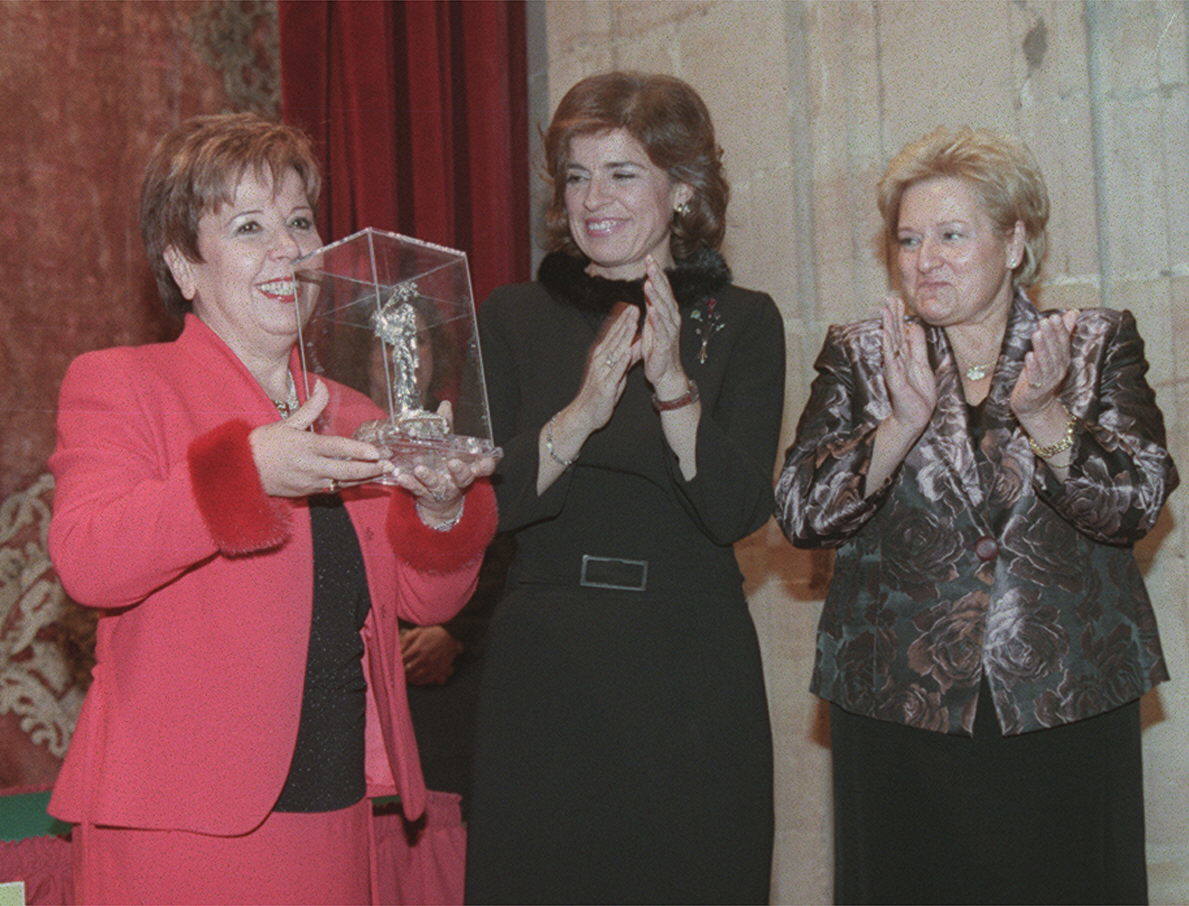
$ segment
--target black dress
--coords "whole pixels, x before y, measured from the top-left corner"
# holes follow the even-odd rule
[[[586,356],[611,301],[632,294],[633,287],[584,277],[581,262],[553,255],[542,264],[541,282],[497,289],[479,312],[495,435],[505,452],[496,480],[503,528],[517,531],[518,552],[491,628],[480,702],[474,790],[468,845],[467,901],[481,903],[767,902],[773,827],[771,737],[758,647],[731,544],[763,525],[771,512],[771,478],[782,409],[784,347],[780,316],[769,297],[728,285],[729,276],[717,255],[682,263],[671,280],[683,310],[682,358],[701,391],[703,411],[697,439],[697,476],[687,483],[664,439],[641,368],[635,367],[609,425],[589,438],[577,460],[541,497],[536,494],[538,433],[549,417],[569,403],[579,388]]]

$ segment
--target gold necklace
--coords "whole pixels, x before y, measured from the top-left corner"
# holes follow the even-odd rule
[[[287,372],[288,388],[287,398],[284,400],[271,399],[272,402],[282,418],[287,418],[300,407],[295,384],[291,373]]]

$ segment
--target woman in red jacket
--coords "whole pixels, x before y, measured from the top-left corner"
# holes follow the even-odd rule
[[[369,898],[368,795],[399,793],[405,813],[415,818],[424,806],[424,788],[407,710],[396,620],[440,623],[465,603],[495,519],[488,485],[470,486],[492,463],[398,474],[403,491],[362,484],[391,468],[369,444],[338,436],[337,424],[371,403],[343,386],[319,383],[308,399],[298,398],[292,261],[321,245],[313,220],[320,178],[306,137],[248,113],[193,118],[164,137],[149,162],[142,192],[141,229],[165,304],[186,316],[182,335],[172,343],[91,352],[74,361],[61,388],[58,446],[50,464],[58,483],[49,546],[67,593],[85,605],[100,607],[94,679],[51,803],[54,815],[76,823],[76,892],[80,902],[366,902]],[[305,430],[325,412],[334,414],[318,434]]]

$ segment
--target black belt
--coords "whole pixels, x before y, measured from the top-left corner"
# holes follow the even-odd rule
[[[649,565],[648,561],[606,557],[600,557],[584,554],[582,558],[579,580],[579,586],[612,590],[641,592],[646,590]]]

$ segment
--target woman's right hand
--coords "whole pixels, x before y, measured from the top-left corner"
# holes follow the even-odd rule
[[[537,492],[541,495],[564,471],[566,461],[576,460],[588,437],[608,423],[625,388],[628,370],[641,358],[640,343],[635,338],[640,309],[626,304],[623,309],[608,319],[610,323],[590,349],[581,386],[573,401],[555,415],[540,432]]]
[[[555,417],[554,436],[566,441],[564,448],[568,457],[572,459],[590,434],[605,426],[610,419],[626,385],[627,372],[640,358],[640,344],[635,338],[640,313],[638,307],[627,305],[612,317],[608,326],[589,351],[582,383],[576,397]]]
[[[609,326],[589,351],[582,384],[574,400],[563,412],[567,421],[578,420],[587,435],[605,426],[610,419],[626,385],[627,372],[640,358],[640,344],[635,340],[640,311],[636,306],[626,305],[613,318]]]
[[[927,426],[937,403],[936,378],[929,364],[927,342],[923,328],[918,322],[906,323],[904,302],[897,295],[884,298],[882,313],[882,339],[885,383],[892,413],[880,424],[875,433],[870,464],[865,479],[864,494],[869,497],[893,474]]]
[[[288,418],[255,428],[249,436],[253,456],[264,491],[271,496],[298,497],[333,491],[337,486],[368,481],[392,470],[391,464],[375,446],[349,438],[318,434],[307,430],[322,413],[329,399],[329,393],[323,382],[318,381],[310,397]]]
[[[928,359],[927,342],[923,328],[916,322],[906,322],[904,302],[899,296],[890,295],[884,298],[882,310],[882,337],[885,383],[892,411],[890,417],[903,431],[916,437],[924,430],[931,418],[937,402],[936,380]]]

